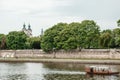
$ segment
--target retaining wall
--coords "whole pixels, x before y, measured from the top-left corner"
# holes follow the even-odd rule
[[[120,59],[120,49],[83,49],[80,51],[76,50],[68,51],[61,50],[56,52],[46,53],[44,51],[40,50],[0,50],[0,57],[4,58],[11,57],[19,58],[22,57],[28,57],[35,58],[33,57],[37,58],[35,57],[44,58],[97,58],[102,59],[100,58],[109,59]]]

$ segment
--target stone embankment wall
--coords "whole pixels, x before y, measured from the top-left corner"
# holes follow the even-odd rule
[[[31,58],[37,58],[35,57],[44,58],[92,58],[107,59],[120,59],[120,49],[83,49],[80,51],[75,50],[69,51],[63,51],[63,50],[55,52],[47,53],[43,52],[45,51],[39,50],[0,50],[0,57],[2,58],[6,58],[10,57],[13,58],[11,57],[19,58],[23,57],[24,58],[28,57]]]

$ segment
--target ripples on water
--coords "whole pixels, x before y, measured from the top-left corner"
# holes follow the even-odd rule
[[[86,72],[85,74],[84,69],[85,65],[81,64],[73,64],[67,63],[69,64],[63,63],[0,63],[0,80],[120,80],[120,79],[119,75],[106,76],[94,75],[86,75]],[[120,66],[118,65],[113,65],[117,68],[116,69],[120,71]]]

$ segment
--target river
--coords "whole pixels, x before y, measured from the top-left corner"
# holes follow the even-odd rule
[[[0,63],[0,80],[120,80],[120,76],[118,75],[105,76],[101,75],[86,75],[86,73],[84,71],[85,66],[88,65],[96,65],[94,64],[86,64],[70,63]],[[103,66],[110,66],[114,68],[116,70],[120,72],[120,65],[100,65]]]

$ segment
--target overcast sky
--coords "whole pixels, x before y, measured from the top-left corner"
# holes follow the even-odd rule
[[[43,28],[44,30],[49,28],[55,24],[59,23],[60,22],[68,22],[66,23],[75,22],[80,22],[83,20],[93,20],[99,25],[102,30],[105,29],[112,29],[117,27],[116,21],[119,19],[120,19],[120,0],[0,0],[0,33],[2,33],[6,34],[11,31],[17,31],[21,30],[24,23],[27,25],[30,23],[33,31],[33,35],[36,36],[40,35],[41,29]]]

